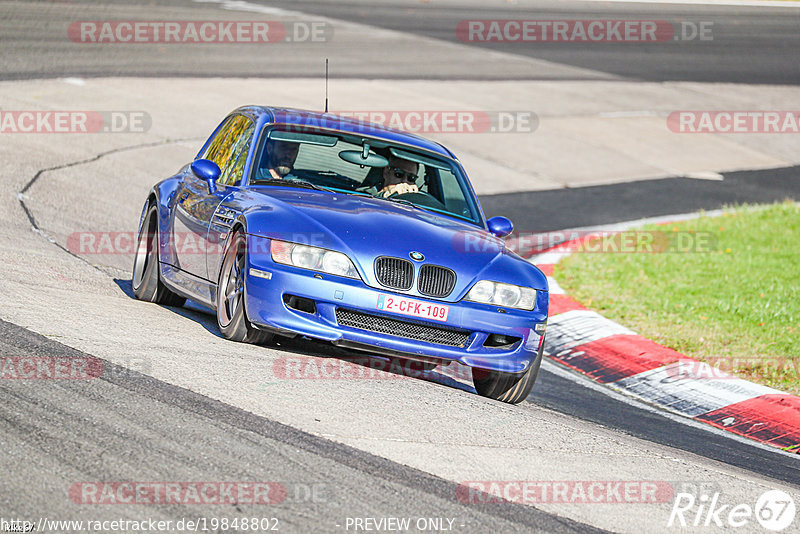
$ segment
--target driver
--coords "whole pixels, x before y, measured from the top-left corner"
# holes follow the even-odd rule
[[[388,165],[383,169],[383,182],[377,186],[382,188],[376,192],[375,196],[387,197],[393,194],[415,193],[419,191],[416,183],[419,166],[418,163],[393,156],[390,156]]]
[[[272,179],[281,179],[291,173],[294,164],[298,154],[299,144],[293,142],[274,140],[269,139],[266,148],[267,166],[267,170]]]

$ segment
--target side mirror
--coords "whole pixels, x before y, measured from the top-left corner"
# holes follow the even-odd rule
[[[192,172],[199,178],[206,181],[208,185],[209,194],[213,194],[216,190],[216,182],[222,173],[218,165],[212,161],[205,159],[198,159],[191,163]]]
[[[508,218],[501,216],[496,216],[487,220],[487,225],[490,232],[497,237],[503,237],[509,235],[513,230],[513,223]]]

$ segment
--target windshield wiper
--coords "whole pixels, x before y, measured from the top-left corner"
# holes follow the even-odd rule
[[[377,197],[379,198],[383,198],[384,200],[388,200],[394,202],[401,203],[413,206],[417,205],[408,200],[404,199],[387,197]]]
[[[350,194],[360,196],[374,197],[371,194],[363,191],[351,190],[342,189],[338,188],[331,188],[331,190],[333,190],[337,192],[341,192],[346,194]]]
[[[389,201],[411,206],[420,209],[425,209],[425,207],[416,204],[406,199],[402,199],[394,197],[381,197],[379,196],[374,198],[376,198]]]
[[[314,184],[303,180],[295,179],[291,179],[289,180],[285,180],[297,185],[301,187],[305,187],[321,191],[333,192],[332,190],[325,187]]]
[[[309,182],[297,179],[273,179],[259,180],[253,185],[278,185],[291,186],[311,189],[330,192],[334,192],[332,190]]]

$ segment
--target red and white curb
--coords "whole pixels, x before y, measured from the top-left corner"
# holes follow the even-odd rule
[[[599,383],[670,412],[794,453],[800,453],[800,397],[735,377],[719,369],[658,344],[584,307],[564,293],[553,277],[554,265],[568,253],[571,243],[567,242],[549,252],[545,251],[528,259],[544,272],[550,285],[550,304],[545,351],[549,358]]]

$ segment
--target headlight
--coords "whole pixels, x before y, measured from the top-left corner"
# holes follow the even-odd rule
[[[527,310],[531,310],[535,307],[536,299],[536,290],[531,288],[496,282],[482,280],[475,284],[466,296],[466,300],[505,307]]]
[[[291,243],[272,239],[270,247],[272,259],[276,262],[305,269],[313,270],[350,278],[360,278],[351,260],[343,253],[306,245]]]

